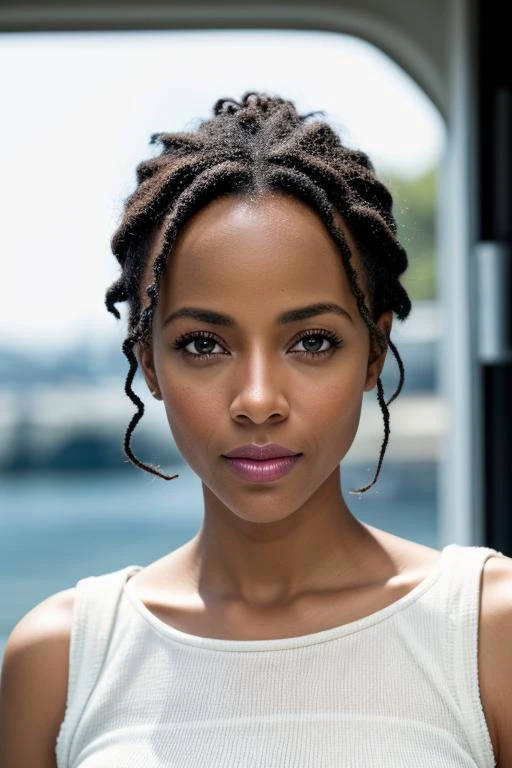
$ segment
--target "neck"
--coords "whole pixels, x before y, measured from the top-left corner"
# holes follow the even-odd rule
[[[368,581],[375,572],[376,559],[382,554],[382,548],[369,527],[357,520],[347,507],[341,492],[338,468],[307,502],[290,514],[270,522],[254,522],[234,513],[224,505],[204,485],[205,510],[203,524],[199,532],[190,543],[189,553],[193,564],[193,579],[200,594],[211,599],[241,600],[248,605],[263,607],[288,602],[309,592],[349,588]]]

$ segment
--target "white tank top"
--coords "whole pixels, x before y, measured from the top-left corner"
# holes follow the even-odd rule
[[[153,615],[125,584],[129,576],[143,567],[136,565],[78,581],[70,647],[67,706],[56,744],[57,768],[412,768],[494,768],[496,762],[479,692],[477,653],[479,605],[482,566],[489,556],[503,554],[491,548],[447,544],[428,576],[405,596],[374,613],[344,625],[297,637],[263,640],[231,640],[201,637],[175,629]]]

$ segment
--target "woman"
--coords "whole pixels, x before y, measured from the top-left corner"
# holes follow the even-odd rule
[[[357,521],[343,496],[340,466],[357,433],[364,392],[376,389],[384,420],[384,436],[374,480],[356,493],[363,493],[377,481],[390,431],[387,405],[399,394],[405,372],[390,336],[393,314],[404,321],[412,305],[399,279],[408,261],[397,237],[391,197],[366,154],[345,147],[326,122],[298,113],[290,100],[247,92],[240,101],[220,98],[196,132],[153,135],[163,151],[137,167],[137,182],[111,245],[123,272],[106,294],[107,309],[119,318],[116,302],[129,303],[128,334],[122,347],[130,366],[124,390],[138,408],[125,434],[124,451],[134,464],[169,481],[171,477],[137,459],[129,439],[145,408],[131,386],[138,364],[152,395],[162,401],[177,448],[202,481],[204,512],[203,526],[189,542],[153,563],[87,578],[37,605],[13,630],[5,652],[0,712],[1,757],[6,768],[100,768],[343,766],[512,766],[512,686],[505,675],[512,660],[512,560],[491,548],[450,545],[440,552]],[[397,359],[401,379],[396,393],[386,403],[380,377],[389,345]]]

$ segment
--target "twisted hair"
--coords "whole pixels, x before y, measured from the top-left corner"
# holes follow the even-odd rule
[[[377,382],[377,397],[384,419],[384,436],[374,478],[370,484],[350,493],[363,494],[378,480],[390,433],[388,405],[398,396],[403,386],[404,368],[396,347],[374,322],[385,310],[392,310],[401,321],[410,313],[411,301],[398,279],[408,266],[407,253],[397,239],[397,225],[392,212],[392,195],[376,176],[373,164],[364,152],[346,147],[325,120],[309,119],[324,114],[323,110],[300,115],[291,101],[264,93],[248,91],[237,101],[231,98],[219,98],[214,105],[212,118],[199,121],[196,131],[152,134],[150,144],[160,144],[161,152],[158,156],[140,162],[136,169],[137,188],[125,201],[122,219],[111,240],[112,251],[122,268],[121,276],[107,289],[105,300],[107,310],[120,319],[115,303],[128,301],[128,333],[121,348],[129,363],[124,392],[137,407],[124,435],[124,450],[130,461],[144,470],[168,480],[178,476],[166,476],[155,467],[142,463],[133,453],[130,446],[131,435],[144,413],[144,405],[131,387],[138,363],[133,348],[136,342],[149,342],[153,314],[157,304],[161,276],[180,229],[201,208],[214,199],[227,194],[256,195],[271,191],[279,191],[302,200],[316,212],[336,243],[361,315],[381,350],[388,344],[396,358],[400,374],[398,388],[386,403],[380,376]],[[343,216],[357,243],[367,279],[371,313],[367,309],[351,261],[351,251],[333,218],[335,210]],[[161,244],[152,266],[153,280],[144,288],[149,301],[141,302],[141,290],[151,235],[161,226]]]

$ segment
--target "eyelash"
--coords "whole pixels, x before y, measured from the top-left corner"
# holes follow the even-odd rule
[[[332,332],[324,330],[311,330],[306,332],[296,339],[293,346],[301,341],[305,339],[316,338],[320,337],[328,340],[332,344],[329,349],[321,351],[303,351],[296,353],[303,357],[316,359],[324,357],[331,353],[332,349],[336,349],[343,346],[343,340],[336,334]],[[177,350],[181,350],[182,354],[190,358],[194,358],[204,360],[209,359],[218,355],[218,353],[192,353],[185,349],[187,345],[197,339],[208,339],[220,344],[219,340],[213,333],[206,331],[196,331],[185,334],[181,336],[173,342],[172,347]]]

